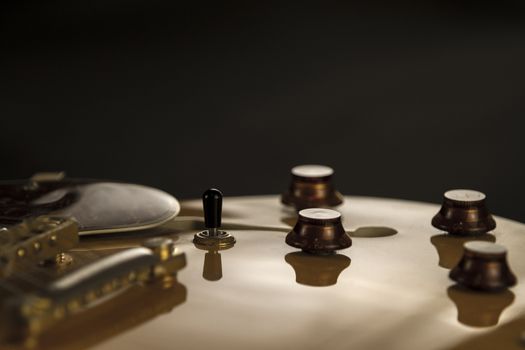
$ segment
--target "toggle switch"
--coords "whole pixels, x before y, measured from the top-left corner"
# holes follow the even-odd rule
[[[194,237],[193,242],[197,245],[205,247],[220,249],[226,249],[232,247],[236,241],[232,235],[224,231],[220,230],[221,223],[222,207],[223,196],[220,190],[212,188],[204,192],[202,197],[203,201],[203,208],[205,220],[205,226],[206,230],[198,233]]]

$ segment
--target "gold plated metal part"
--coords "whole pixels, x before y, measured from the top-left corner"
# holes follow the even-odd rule
[[[68,265],[72,263],[72,256],[66,253],[60,253],[56,255],[55,260],[56,265],[62,266],[64,265]]]
[[[299,210],[307,208],[322,207],[334,207],[343,203],[343,197],[334,187],[332,179],[334,171],[329,167],[321,165],[301,165],[293,168],[291,172],[292,177],[290,185],[288,189],[281,197],[281,202],[286,205],[292,206]]]
[[[453,235],[479,235],[494,230],[496,226],[496,222],[488,210],[486,204],[486,197],[483,193],[472,190],[462,190],[452,190],[445,192],[441,209],[433,218],[431,222],[434,227],[447,232]]]
[[[464,254],[458,265],[451,270],[449,276],[460,285],[471,289],[494,292],[503,290],[516,284],[517,280],[515,276],[510,269],[507,262],[507,251],[505,247],[501,245],[489,242],[473,241],[475,242],[468,242],[464,244]]]
[[[147,284],[159,282],[166,288],[174,286],[176,273],[186,265],[185,253],[177,253],[173,248],[173,242],[169,239],[154,239],[144,243],[145,247],[126,249],[113,254],[107,255],[89,264],[65,273],[42,289],[22,295],[15,295],[9,300],[4,302],[0,322],[3,328],[0,334],[4,339],[12,340],[32,339],[62,320],[67,319],[71,316],[84,311],[97,301],[112,297],[118,292],[132,285]]]
[[[143,243],[143,246],[150,249],[158,256],[161,261],[165,261],[171,258],[173,254],[175,248],[173,240],[160,237],[154,238],[148,240]]]
[[[195,234],[193,241],[194,244],[212,249],[214,248],[219,250],[226,249],[233,247],[236,242],[235,238],[230,234],[224,231],[216,230],[217,235],[212,235],[209,230],[206,230]]]
[[[70,219],[60,218],[45,216],[35,218],[26,220],[1,232],[0,247],[0,275],[4,276],[9,275],[15,263],[20,261],[29,260],[37,262],[53,259],[57,262],[64,263],[69,259],[62,253],[74,247],[78,244],[78,225],[74,220]]]

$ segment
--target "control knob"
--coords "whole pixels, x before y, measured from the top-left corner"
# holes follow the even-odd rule
[[[293,247],[301,249],[306,252],[316,254],[331,254],[336,250],[344,249],[350,247],[352,243],[351,239],[346,233],[342,225],[341,214],[335,210],[320,208],[310,208],[299,211],[298,220],[293,229],[286,237],[286,243]]]
[[[343,203],[343,197],[335,188],[332,182],[332,178],[334,173],[333,169],[327,166],[319,165],[300,165],[291,169],[292,180],[288,190],[282,195],[281,200],[283,204],[295,207],[298,210],[317,207],[335,207]]]
[[[517,281],[515,276],[510,269],[507,262],[507,249],[502,245],[490,242],[472,241],[464,244],[464,251],[463,256],[457,266],[450,271],[449,277],[460,285],[472,289],[487,291],[499,291],[511,286],[515,285]]]
[[[441,209],[433,218],[431,223],[435,227],[454,235],[479,235],[493,230],[496,226],[496,222],[488,210],[486,204],[486,196],[482,192],[460,189],[462,190],[452,190],[445,192]]]

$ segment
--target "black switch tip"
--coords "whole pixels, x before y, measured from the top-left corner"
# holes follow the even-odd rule
[[[204,192],[203,197],[202,195],[205,221],[205,228],[219,228],[221,225],[222,201],[223,196],[221,191],[215,188],[211,188]]]

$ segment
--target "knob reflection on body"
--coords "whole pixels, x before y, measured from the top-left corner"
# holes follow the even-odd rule
[[[441,209],[433,218],[431,223],[434,227],[447,232],[453,235],[480,235],[495,229],[496,223],[489,211],[486,205],[486,196],[482,192],[460,189],[462,190],[452,190],[445,192]]]
[[[439,259],[438,265],[449,270],[453,268],[460,261],[463,254],[464,244],[471,241],[478,241],[495,242],[496,238],[493,234],[489,233],[481,235],[471,236],[460,236],[443,233],[431,237],[430,242],[436,249]]]
[[[339,276],[343,270],[350,266],[351,259],[344,255],[340,254],[323,255],[323,256],[309,254],[304,252],[293,252],[287,254],[285,257],[285,261],[292,266],[296,275],[296,283],[304,285],[318,287],[322,287],[334,285],[336,284]]]
[[[456,306],[457,310],[457,320],[463,324],[472,327],[490,327],[498,324],[500,316],[506,308],[512,304],[515,298],[514,293],[507,289],[498,292],[488,293],[481,291],[476,291],[468,289],[456,284],[447,288],[447,294]]]

